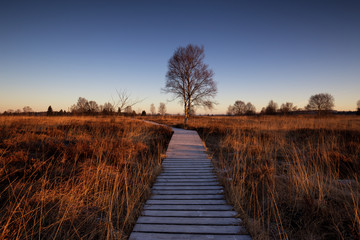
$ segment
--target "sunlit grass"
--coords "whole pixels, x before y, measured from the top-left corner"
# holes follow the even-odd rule
[[[0,239],[126,239],[130,232],[141,210],[143,203],[149,196],[151,184],[161,169],[161,160],[160,155],[165,151],[172,132],[169,128],[153,125],[121,117],[0,117]]]
[[[254,116],[252,117],[194,117],[190,119],[188,128],[196,129],[205,142],[217,168],[219,177],[225,188],[228,199],[241,214],[248,229],[255,239],[360,239],[359,207],[360,193],[360,118],[356,116],[334,116],[326,117],[304,116]],[[179,117],[151,118],[167,124],[181,126],[183,119]]]

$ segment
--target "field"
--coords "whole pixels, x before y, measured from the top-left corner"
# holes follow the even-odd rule
[[[2,116],[0,123],[0,239],[127,239],[145,201],[149,196],[152,183],[161,170],[161,161],[171,136],[171,129],[150,124],[134,119],[123,117],[8,117]],[[224,186],[228,201],[234,205],[254,239],[360,239],[360,182],[360,118],[356,116],[262,116],[240,117],[191,117],[188,128],[197,130],[204,142],[216,168],[220,180]],[[142,118],[174,126],[182,127],[183,118],[172,116],[163,117],[150,116]]]
[[[306,116],[255,116],[251,117],[194,117],[189,120],[188,128],[197,130],[206,145],[216,167],[219,177],[225,188],[228,199],[240,213],[249,231],[255,239],[360,239],[360,215],[359,205],[360,199],[360,118],[356,116],[330,116],[326,117]],[[182,127],[183,117],[147,117],[147,119],[175,126]]]
[[[0,239],[126,239],[130,233],[145,201],[149,197],[151,185],[161,170],[161,158],[165,151],[172,133],[170,128],[162,127],[123,117],[6,117],[2,116],[0,120]]]

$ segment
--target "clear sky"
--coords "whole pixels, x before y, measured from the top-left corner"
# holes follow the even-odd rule
[[[54,110],[67,109],[81,97],[96,101],[99,105],[116,98],[116,90],[126,89],[134,98],[145,99],[133,109],[148,111],[152,102],[157,108],[160,102],[165,102],[172,97],[160,92],[164,86],[168,60],[176,48],[190,43],[205,46],[205,61],[215,73],[214,78],[218,85],[217,106],[211,113],[225,113],[228,106],[238,100],[253,103],[259,112],[271,99],[280,104],[288,101],[303,108],[311,95],[326,92],[334,96],[336,110],[355,110],[357,101],[360,97],[360,0],[351,0],[252,1],[194,1],[79,1],[73,0],[51,1],[25,1],[2,0],[0,4],[0,112],[10,109],[21,109],[25,106],[30,106],[36,111],[46,111],[50,104]],[[171,102],[166,104],[169,113],[182,113],[182,106],[177,102]],[[202,109],[197,113],[205,113]]]

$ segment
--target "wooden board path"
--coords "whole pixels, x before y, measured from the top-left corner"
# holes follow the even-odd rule
[[[158,177],[152,189],[152,195],[146,203],[145,207],[134,228],[130,236],[129,240],[185,239],[190,239],[194,240],[201,239],[228,240],[247,240],[252,239],[243,226],[241,226],[241,220],[237,216],[237,212],[233,210],[233,207],[227,204],[224,198],[222,186],[219,184],[211,162],[208,158],[200,138],[196,131],[173,128],[174,133],[171,140],[166,154],[167,158],[163,162],[163,171]]]

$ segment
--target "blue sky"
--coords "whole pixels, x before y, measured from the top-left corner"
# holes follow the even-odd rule
[[[116,90],[126,89],[134,98],[145,99],[133,109],[149,111],[151,102],[157,107],[160,102],[165,102],[172,97],[162,93],[160,88],[164,87],[168,61],[177,47],[191,43],[205,46],[205,61],[215,73],[214,78],[218,85],[217,105],[215,110],[209,112],[199,109],[197,113],[225,113],[228,106],[238,100],[253,103],[259,112],[271,99],[280,104],[288,101],[303,108],[311,95],[324,92],[332,94],[335,98],[335,108],[339,110],[354,110],[360,97],[360,2],[344,0],[302,1],[68,1],[16,1],[6,0],[0,2],[0,112],[10,109],[21,109],[27,105],[38,111],[45,111],[50,104],[54,110],[67,109],[81,96],[102,104],[116,98]],[[182,113],[182,106],[175,101],[167,103],[168,113]]]

